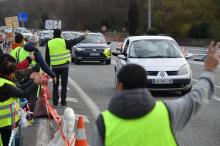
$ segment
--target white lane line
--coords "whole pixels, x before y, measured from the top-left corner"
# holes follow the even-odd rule
[[[50,140],[50,128],[49,121],[46,119],[39,119],[38,122],[39,120],[37,131],[37,142],[36,146],[47,146]]]
[[[77,103],[78,101],[78,99],[73,97],[68,97],[67,96],[66,101],[71,102]],[[61,98],[59,98],[59,102],[61,102]]]
[[[98,115],[102,112],[101,111],[95,102],[86,94],[83,90],[73,79],[69,77],[68,79],[69,83],[76,91],[81,98],[87,106],[95,119],[97,119]]]
[[[78,99],[76,98],[71,97],[67,97],[67,99],[65,99],[69,102],[72,102],[77,103],[78,101]]]

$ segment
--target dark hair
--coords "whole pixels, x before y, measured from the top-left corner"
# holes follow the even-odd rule
[[[54,38],[58,38],[61,37],[61,29],[55,29],[53,35],[54,33]]]
[[[10,55],[8,54],[2,54],[4,55],[0,55],[0,73],[4,75],[8,75],[15,72],[16,70],[16,62],[15,64],[16,60]]]
[[[144,88],[146,87],[147,79],[147,74],[145,69],[139,65],[135,64],[129,64],[125,66],[124,66],[119,72],[117,76],[118,80],[118,82],[123,84],[125,90],[126,89],[131,89],[140,88]]]
[[[24,36],[22,34],[18,33],[17,33],[15,37],[15,42],[18,43],[22,43],[23,39],[24,41]]]

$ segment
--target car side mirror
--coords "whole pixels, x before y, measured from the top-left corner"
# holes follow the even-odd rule
[[[124,55],[118,55],[118,59],[127,60],[127,57]]]
[[[121,54],[117,51],[113,51],[110,53],[114,56],[117,56]]]
[[[107,45],[111,44],[112,42],[111,41],[107,41]]]

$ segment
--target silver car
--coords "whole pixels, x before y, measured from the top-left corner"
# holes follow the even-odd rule
[[[181,91],[183,95],[191,90],[192,84],[192,72],[190,66],[183,55],[179,46],[173,38],[165,36],[135,36],[126,38],[119,54],[117,54],[117,58],[115,68],[115,78],[117,84],[117,80],[116,76],[120,69],[125,65],[130,63],[139,64],[145,68],[148,75],[147,78],[147,87],[152,91],[158,90],[167,91]]]

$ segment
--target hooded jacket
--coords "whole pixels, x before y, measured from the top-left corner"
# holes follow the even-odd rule
[[[191,92],[180,98],[172,100],[165,100],[163,101],[168,111],[172,130],[174,134],[178,131],[182,130],[189,122],[191,118],[197,114],[202,105],[207,104],[212,98],[214,94],[214,73],[210,71],[204,71],[200,76],[199,80],[193,87]],[[114,95],[111,100],[108,107],[109,112],[121,118],[126,119],[131,119],[141,117],[147,114],[152,110],[155,105],[156,99],[154,99],[148,91],[148,89],[136,89],[132,90],[126,90],[118,92]],[[105,140],[105,126],[102,114],[100,114],[97,119],[96,124],[92,146],[104,146]]]

